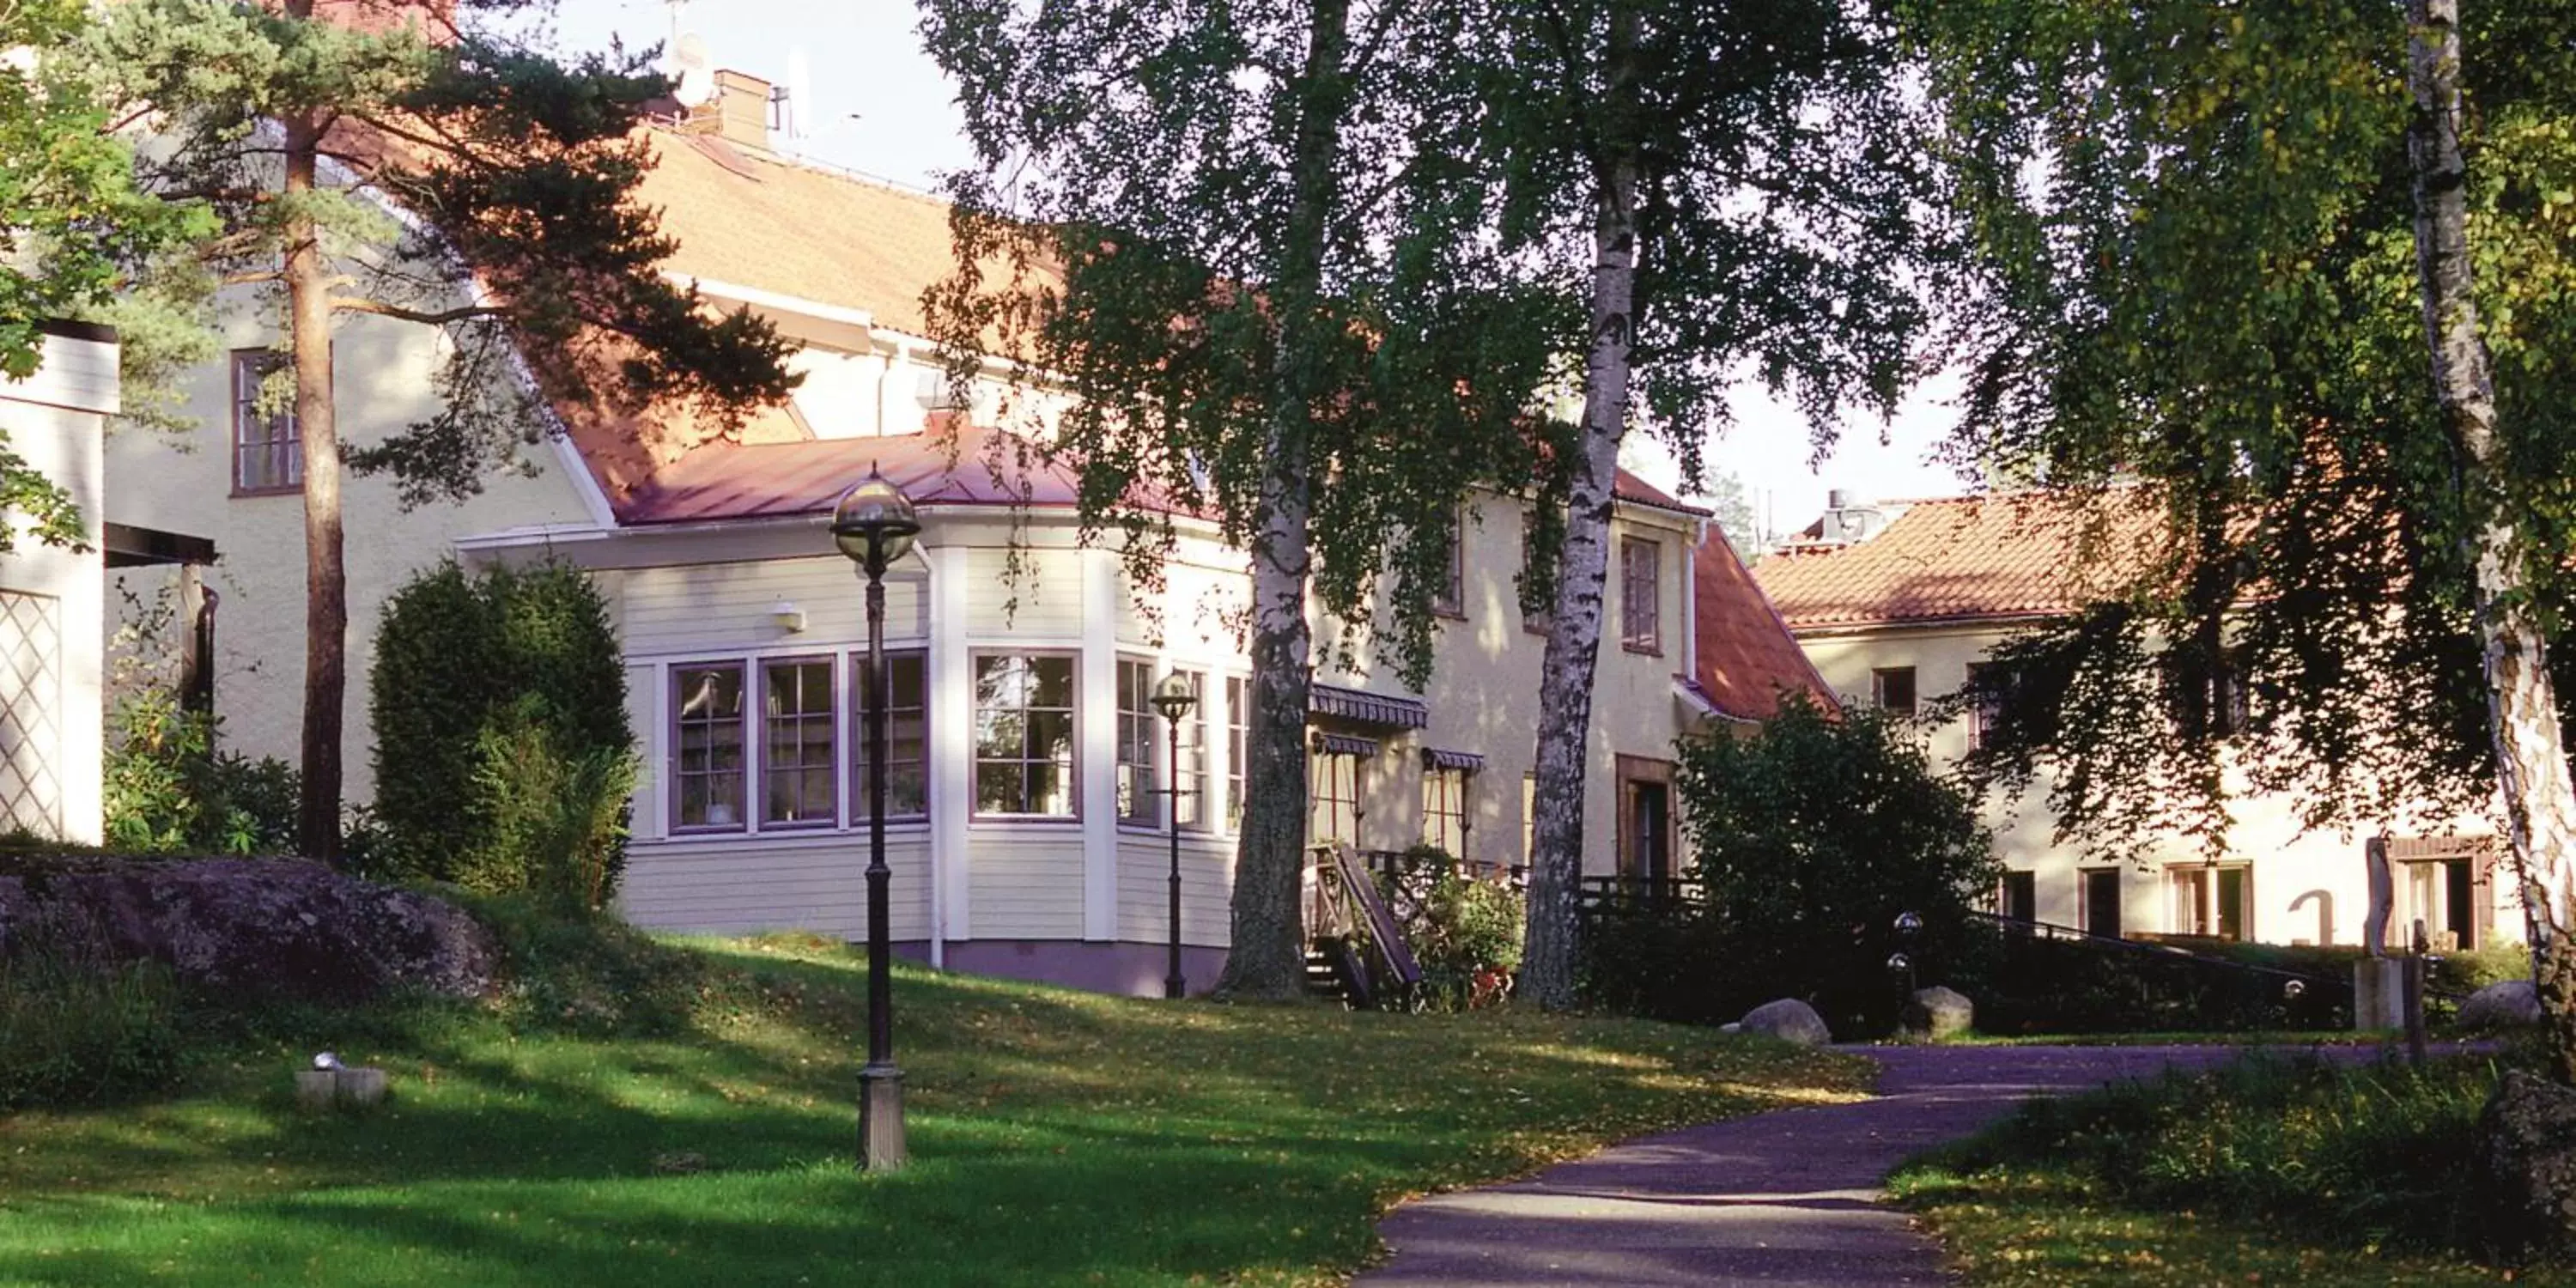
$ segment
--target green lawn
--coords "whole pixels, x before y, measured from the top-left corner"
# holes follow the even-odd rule
[[[864,964],[838,947],[805,940],[693,945],[686,1022],[660,1036],[582,1036],[616,1000],[540,990],[509,1011],[437,1006],[262,1022],[263,1039],[234,1038],[231,1057],[194,1073],[183,1098],[144,1106],[0,1117],[0,1284],[566,1285],[1330,1283],[1372,1256],[1374,1216],[1406,1195],[1511,1175],[1640,1132],[1858,1091],[1865,1063],[1654,1023],[1502,1014],[1411,1018],[1313,1008],[1142,1002],[908,969],[896,975],[899,1057],[908,1074],[913,1167],[888,1177],[853,1173],[856,1050],[863,1024]],[[371,1117],[306,1119],[291,1107],[289,1070],[322,1046],[392,1070],[397,1100]]]
[[[2367,1285],[2576,1284],[2576,1273],[2548,1268],[2509,1270],[2474,1260],[2480,1236],[2467,1173],[2469,1128],[2495,1077],[2488,1060],[2464,1058],[2434,1063],[2425,1071],[2332,1068],[2312,1063],[2254,1060],[2208,1077],[2182,1077],[2029,1107],[1985,1135],[1907,1164],[1890,1186],[1937,1234],[1969,1284],[2099,1288],[2272,1284],[2349,1288]]]

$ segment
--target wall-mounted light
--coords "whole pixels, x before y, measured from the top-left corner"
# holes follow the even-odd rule
[[[773,621],[785,633],[802,633],[806,628],[806,614],[795,602],[781,599],[770,606],[770,614]]]

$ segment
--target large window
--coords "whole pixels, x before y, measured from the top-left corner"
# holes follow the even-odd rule
[[[2169,930],[2176,934],[2240,941],[2250,937],[2250,867],[2242,864],[2215,866],[2204,864],[2181,864],[2167,868]]]
[[[1660,626],[1659,542],[1629,537],[1621,543],[1621,592],[1622,644],[1629,651],[1652,654],[1661,652]]]
[[[1528,774],[1523,776],[1521,798],[1522,856],[1524,865],[1535,866],[1534,840],[1535,834],[1535,774]]]
[[[746,763],[743,712],[744,666],[738,662],[720,664],[683,666],[672,669],[673,702],[672,821],[675,829],[730,829],[742,826]]]
[[[890,696],[887,705],[887,818],[922,818],[927,815],[926,655],[918,651],[890,652],[887,657]],[[851,814],[856,819],[865,819],[871,804],[868,794],[867,763],[866,699],[871,681],[866,652],[852,655],[854,707],[848,732],[852,745]]]
[[[761,663],[763,744],[760,775],[764,826],[828,826],[837,823],[834,684],[834,663],[828,659],[796,659]]]
[[[975,811],[981,815],[1076,818],[1076,746],[1075,659],[1064,655],[986,654],[975,656]]]
[[[1463,520],[1448,534],[1441,580],[1431,600],[1431,608],[1437,614],[1454,617],[1464,617],[1463,556]]]
[[[1207,678],[1204,672],[1179,671],[1195,701],[1179,732],[1179,759],[1172,786],[1175,825],[1183,830],[1208,831],[1212,820],[1205,797],[1209,779],[1209,753],[1208,738],[1211,716]]]
[[[1454,858],[1466,858],[1466,836],[1468,824],[1467,793],[1472,770],[1426,766],[1422,778],[1423,843],[1437,847]]]
[[[1162,734],[1157,714],[1150,701],[1155,681],[1151,662],[1121,659],[1117,664],[1117,720],[1116,807],[1120,822],[1151,827],[1157,822],[1157,771]]]
[[[2123,877],[2119,868],[2092,868],[2079,871],[2079,920],[2082,929],[2089,935],[2114,939],[2123,937]]]
[[[1995,728],[2001,713],[2000,694],[1992,682],[2003,674],[1994,669],[1995,663],[1971,663],[1966,668],[1971,698],[1969,704],[1969,747],[1982,748]]]
[[[1319,748],[1311,757],[1311,792],[1310,842],[1356,845],[1358,836],[1358,778],[1360,757],[1356,753]]]
[[[1228,676],[1225,683],[1228,732],[1227,813],[1226,824],[1228,831],[1239,831],[1244,804],[1248,749],[1248,735],[1251,700],[1251,683],[1247,677]]]
[[[299,426],[291,405],[264,412],[261,405],[263,386],[271,375],[283,369],[285,356],[270,350],[245,350],[232,353],[232,401],[231,432],[234,493],[247,495],[300,491],[302,462]]]
[[[1539,510],[1524,511],[1521,545],[1522,565],[1516,588],[1524,631],[1546,635],[1551,630],[1553,597],[1553,569],[1541,564],[1540,531],[1541,515]]]

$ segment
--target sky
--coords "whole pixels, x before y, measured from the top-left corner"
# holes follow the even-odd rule
[[[811,106],[801,114],[806,157],[919,189],[933,186],[936,173],[971,163],[951,84],[919,44],[913,0],[694,0],[675,6],[662,0],[562,0],[553,17],[555,43],[566,53],[603,48],[614,37],[631,50],[667,42],[674,30],[696,33],[707,45],[713,64],[788,84],[798,54],[809,70]],[[1749,387],[1734,398],[1735,425],[1705,450],[1711,471],[1734,475],[1774,531],[1795,531],[1819,514],[1829,488],[1847,488],[1866,501],[1955,494],[1967,488],[1957,476],[1928,457],[1949,427],[1945,382],[1935,380],[1909,400],[1890,424],[1857,415],[1840,426],[1836,451],[1815,465],[1805,418]],[[1668,489],[1679,483],[1671,452],[1633,439],[1627,464]]]

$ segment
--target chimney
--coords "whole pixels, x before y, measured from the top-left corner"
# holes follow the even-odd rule
[[[740,71],[725,69],[715,72],[716,93],[712,101],[696,109],[693,116],[703,121],[712,115],[715,133],[729,144],[766,155],[771,151],[770,126],[773,87],[769,81]]]

